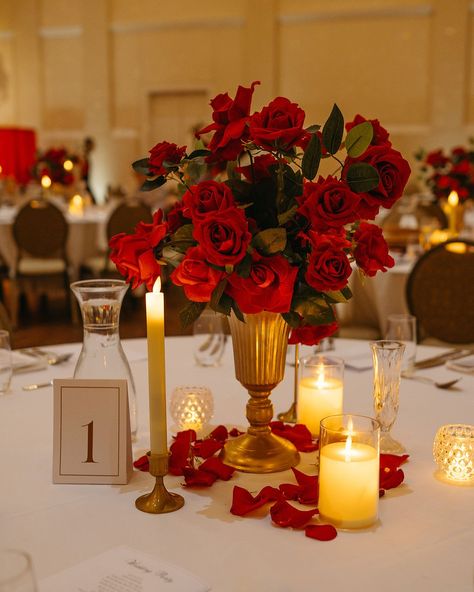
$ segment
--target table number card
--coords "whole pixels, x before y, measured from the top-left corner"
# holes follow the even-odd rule
[[[95,379],[56,379],[54,383],[54,436],[53,459],[53,483],[124,484],[128,482],[132,469],[131,439],[127,387],[127,380]]]

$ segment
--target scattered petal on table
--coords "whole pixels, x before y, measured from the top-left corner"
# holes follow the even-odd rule
[[[308,510],[299,510],[284,500],[278,500],[270,509],[271,518],[274,523],[282,527],[286,527],[299,528],[305,525],[314,515],[319,513],[318,509]]]
[[[206,439],[194,442],[193,446],[193,450],[195,455],[206,459],[212,456],[224,446],[224,442],[212,439]]]
[[[254,497],[250,492],[243,488],[238,486],[234,486],[232,504],[230,511],[233,514],[239,516],[243,516],[252,511],[257,509],[270,502],[275,501],[281,497],[281,494],[279,490],[270,486],[265,487]]]
[[[237,437],[245,433],[245,432],[239,430],[235,427],[229,431],[229,436],[233,438],[236,437]]]
[[[148,472],[149,470],[149,459],[147,455],[144,455],[134,461],[133,466],[139,470],[144,472]]]
[[[216,481],[218,477],[214,474],[210,472],[204,471],[200,469],[195,469],[191,467],[184,467],[183,470],[183,474],[185,478],[185,482],[186,486],[197,486],[208,487],[212,485]]]
[[[190,466],[192,453],[191,448],[191,444],[196,438],[196,432],[193,430],[186,430],[178,433],[170,447],[169,473],[175,475],[183,475],[183,468]]]
[[[294,444],[298,451],[303,452],[311,452],[318,449],[318,443],[314,442],[313,441],[311,433],[305,425],[301,424],[292,425],[286,424],[280,421],[275,421],[270,423],[271,430],[276,435],[284,438],[290,441]]]
[[[395,488],[399,486],[404,480],[404,474],[403,470],[399,469],[392,472],[384,473],[380,475],[380,482],[379,484],[380,488],[386,490]]]
[[[332,540],[337,537],[337,531],[334,526],[325,524],[313,524],[305,526],[305,534],[307,537],[322,541],[328,541]]]
[[[211,473],[220,479],[225,481],[229,480],[235,471],[235,469],[223,463],[219,458],[215,457],[211,457],[206,460],[200,465],[199,470],[204,471]]]
[[[228,439],[229,435],[227,428],[223,425],[218,425],[207,437],[207,438],[217,440],[226,443],[224,442]]]

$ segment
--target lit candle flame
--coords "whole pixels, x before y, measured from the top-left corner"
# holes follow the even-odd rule
[[[51,178],[47,175],[43,175],[41,179],[41,184],[44,189],[48,189],[50,187],[52,183]]]
[[[458,193],[457,192],[453,190],[449,195],[448,198],[448,202],[450,206],[454,207],[458,205],[459,201]]]
[[[71,171],[73,168],[73,162],[70,160],[68,159],[64,161],[63,166],[64,170],[69,171]]]
[[[161,281],[160,277],[158,277],[155,282],[153,286],[153,293],[157,293],[161,292]]]
[[[325,380],[324,365],[325,364],[321,363],[317,366],[317,377],[316,384],[317,388],[321,389],[323,388],[325,384]]]
[[[352,443],[353,423],[353,422],[351,417],[349,417],[348,424],[348,436],[346,440],[345,447],[345,459],[346,463],[351,461]]]

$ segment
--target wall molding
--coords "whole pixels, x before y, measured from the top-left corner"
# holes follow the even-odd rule
[[[433,13],[433,6],[426,4],[401,7],[395,6],[384,8],[370,8],[335,11],[337,10],[320,11],[308,13],[293,13],[281,14],[278,19],[281,24],[300,24],[317,21],[349,19],[382,18],[421,17],[431,16]]]
[[[116,22],[110,24],[109,28],[111,32],[118,34],[128,33],[149,32],[153,31],[198,28],[204,28],[211,29],[225,27],[237,28],[242,27],[245,23],[244,17],[225,17],[227,18],[207,19],[195,19],[177,20],[165,22],[151,22],[141,21],[126,23]]]
[[[40,37],[50,39],[55,39],[76,38],[82,36],[83,32],[83,28],[80,26],[66,26],[62,27],[44,27],[40,28],[38,32]]]
[[[12,40],[15,35],[14,31],[10,30],[0,30],[0,40]]]
[[[53,141],[60,140],[82,140],[88,135],[86,131],[82,129],[43,129],[38,131],[41,138],[46,138]]]
[[[117,140],[128,139],[136,139],[139,137],[139,133],[137,129],[133,128],[113,128],[111,132],[112,138]]]

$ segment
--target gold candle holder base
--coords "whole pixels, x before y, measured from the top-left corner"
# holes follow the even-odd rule
[[[181,495],[169,492],[165,487],[163,478],[168,472],[168,468],[169,454],[155,454],[147,453],[149,460],[149,470],[150,474],[157,478],[153,491],[136,499],[135,504],[136,508],[144,512],[156,514],[167,513],[175,511],[184,506],[184,499]]]
[[[285,412],[282,412],[277,415],[278,420],[287,423],[297,424],[296,405],[296,404],[297,403],[293,402],[289,409]]]

